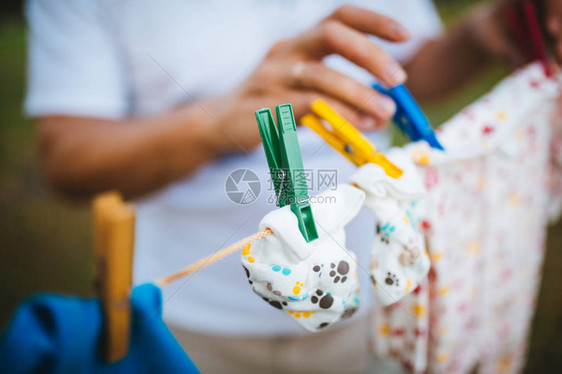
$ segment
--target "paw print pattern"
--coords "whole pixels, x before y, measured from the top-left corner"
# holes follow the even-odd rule
[[[395,274],[388,272],[387,271],[387,275],[385,278],[385,284],[391,286],[396,285],[394,286],[399,287],[399,280]]]
[[[297,281],[295,284],[295,285],[292,290],[292,291],[295,296],[288,296],[288,299],[294,301],[304,300],[304,299],[308,298],[309,294],[307,293],[303,294],[305,295],[299,296],[299,295],[301,292],[302,288],[304,285],[304,283],[302,282]]]
[[[345,309],[341,316],[341,318],[342,320],[347,319],[352,317],[358,309],[359,308],[353,307],[349,307]]]
[[[252,242],[251,246],[242,245],[239,257],[245,267],[246,274],[253,283],[249,286],[264,301],[282,312],[278,318],[285,318],[311,332],[338,323],[345,309],[356,306],[354,298],[358,284],[356,277],[357,263],[355,254],[345,248],[345,226],[357,213],[363,203],[364,193],[347,184],[338,188],[337,196],[342,198],[342,203],[329,206],[313,207],[319,215],[329,215],[335,217],[325,239],[314,241],[304,248],[295,248],[290,241],[284,239],[292,236],[292,226],[284,224],[286,220],[295,217],[291,211],[277,210],[274,215],[264,217],[263,222],[273,225],[276,229],[272,236]],[[334,242],[327,237],[338,238]],[[374,220],[370,227],[374,228]]]
[[[396,231],[396,227],[395,227],[388,222],[381,226],[380,227],[379,232],[383,234],[384,236],[388,237],[393,233]]]
[[[342,260],[338,264],[336,269],[336,264],[332,263],[330,265],[331,269],[332,269],[329,274],[330,277],[333,278],[333,282],[336,283],[340,282],[343,283],[347,280],[347,274],[349,273],[350,267],[348,262]]]
[[[381,235],[381,227],[379,223],[377,223],[376,226],[376,232],[377,236],[380,240],[381,242],[386,244],[387,246],[389,243],[389,239],[387,235]]]
[[[262,299],[268,303],[275,308],[281,310],[283,309],[283,307],[288,305],[287,302],[280,302],[275,300],[271,300],[267,298],[263,297]]]
[[[251,244],[247,244],[243,249],[242,251],[242,255],[244,256],[248,256],[247,258],[250,263],[254,263],[255,261],[255,260],[250,254],[250,250]]]
[[[249,279],[250,277],[250,273],[248,269],[244,266],[242,264],[242,266],[244,269],[250,285],[254,284],[253,283],[253,281]]]
[[[315,273],[318,273],[318,276],[321,276],[323,267],[325,265],[321,264],[323,265],[314,265],[312,269]]]
[[[272,284],[268,282],[266,286],[269,291],[276,295],[281,296],[282,294],[281,292],[277,290],[273,290]]]
[[[306,319],[310,318],[311,315],[317,313],[313,311],[295,311],[289,310],[288,313],[292,315],[296,318],[298,319],[302,317]]]
[[[324,294],[324,291],[317,289],[315,293],[316,294],[311,297],[311,301],[313,304],[317,304],[323,309],[328,309],[333,305],[334,299],[329,293]]]
[[[421,251],[416,247],[411,247],[403,246],[403,248],[406,253],[404,253],[400,254],[399,259],[399,263],[403,266],[405,267],[414,265],[416,260],[418,259],[421,254]]]
[[[273,265],[272,268],[273,271],[276,272],[280,272],[280,270],[283,275],[287,276],[291,274],[291,270],[289,268],[283,267],[279,265]]]

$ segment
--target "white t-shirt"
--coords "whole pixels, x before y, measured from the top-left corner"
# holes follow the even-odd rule
[[[160,113],[191,98],[184,90],[197,99],[227,93],[239,84],[259,63],[273,43],[309,28],[340,5],[340,1],[254,0],[218,1],[83,0],[52,2],[29,0],[26,9],[30,25],[29,73],[26,112],[32,116],[63,114],[116,119]],[[200,169],[197,173],[138,202],[134,276],[136,283],[157,279],[256,231],[260,219],[275,207],[271,202],[272,192],[268,183],[268,171],[263,149],[259,147],[248,154],[225,157]],[[238,255],[233,255],[164,289],[164,316],[167,322],[201,332],[237,335],[282,334],[299,333],[301,328],[255,295],[249,286]],[[441,32],[441,23],[430,0],[367,0],[351,2],[393,17],[412,30],[413,39],[403,44],[379,43],[399,61],[407,60],[424,40]],[[330,187],[335,169],[338,183],[346,181],[353,166],[304,127],[298,131],[305,169],[312,169],[311,194]],[[250,204],[238,205],[231,200],[225,191],[228,175],[238,169],[250,169],[260,178],[261,188],[258,198]],[[348,248],[357,252],[362,269],[367,269],[369,252],[374,230],[374,219],[363,211],[348,227]],[[328,57],[327,64],[367,84],[374,80],[370,75],[339,57]],[[363,293],[363,310],[367,309],[372,299],[370,282],[367,271],[359,270]],[[388,138],[383,132],[369,136],[380,147],[388,146]]]

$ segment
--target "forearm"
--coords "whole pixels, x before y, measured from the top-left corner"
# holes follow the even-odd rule
[[[234,91],[223,97],[202,102],[157,118],[116,122],[74,117],[51,117],[42,119],[40,126],[41,159],[47,177],[53,186],[68,195],[87,196],[109,189],[117,189],[128,196],[142,195],[188,175],[202,165],[228,152],[248,152],[261,142],[255,121],[254,110],[288,102],[292,104],[297,119],[310,111],[310,103],[319,98],[328,102],[346,118],[353,119],[362,130],[373,130],[385,124],[394,112],[395,106],[392,101],[346,75],[327,67],[322,61],[328,55],[341,55],[389,85],[401,84],[407,79],[402,66],[366,36],[373,35],[391,42],[405,41],[409,36],[407,30],[396,21],[376,13],[349,5],[340,7],[312,28],[294,37],[276,43],[257,67]]]
[[[474,19],[468,18],[453,30],[433,40],[428,41],[408,63],[405,67],[408,73],[407,85],[414,95],[421,100],[428,100],[440,98],[467,81],[492,62],[492,58],[479,43],[472,32]]]
[[[223,151],[232,146],[220,127],[206,112],[196,105],[192,105],[151,118],[117,121],[72,117],[48,117],[40,120],[40,154],[45,173],[50,183],[59,191],[67,195],[78,197],[86,197],[105,190],[116,189],[128,197],[134,197],[154,191],[178,179],[188,175],[204,164],[219,156]],[[208,110],[213,111],[218,103],[208,102]]]

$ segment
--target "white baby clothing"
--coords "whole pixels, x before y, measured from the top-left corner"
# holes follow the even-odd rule
[[[242,252],[242,263],[253,290],[272,306],[283,311],[309,331],[321,330],[342,319],[348,318],[359,308],[359,283],[357,275],[357,263],[355,254],[345,247],[345,225],[355,217],[361,208],[365,195],[360,189],[342,183],[333,191],[329,191],[313,197],[310,201],[319,238],[307,243],[299,230],[297,219],[289,205],[273,211],[265,216],[260,224],[260,230],[270,228],[273,233],[245,247]]]
[[[559,82],[546,78],[540,65],[535,64],[515,73],[500,84],[490,93],[458,114],[437,132],[446,152],[432,149],[424,142],[410,144],[398,151],[416,161],[428,194],[414,209],[427,233],[428,250],[432,264],[428,279],[399,302],[388,307],[375,305],[373,347],[377,355],[400,361],[406,371],[437,373],[468,373],[478,364],[480,373],[512,373],[521,371],[525,361],[527,341],[539,284],[548,218],[556,213],[549,210],[551,178],[551,155],[552,125],[561,123],[555,119]]]
[[[421,219],[414,214],[414,209],[419,199],[425,195],[425,189],[422,181],[411,158],[401,152],[387,153],[387,158],[403,171],[402,175],[396,179],[387,175],[381,166],[369,163],[361,167],[352,176],[349,181],[366,192],[365,206],[374,213],[378,220],[377,227],[377,235],[374,241],[371,253],[370,271],[375,287],[378,299],[382,305],[389,305],[395,303],[411,292],[426,278],[430,265],[429,257],[425,249],[424,235],[420,226]]]

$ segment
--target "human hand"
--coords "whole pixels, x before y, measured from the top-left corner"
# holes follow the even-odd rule
[[[465,25],[465,29],[471,36],[471,40],[493,60],[504,62],[515,68],[522,66],[526,61],[525,53],[521,46],[517,45],[517,41],[512,36],[506,16],[507,6],[511,5],[516,1],[510,0],[500,0],[488,4],[484,4],[479,7],[468,17],[468,21]]]
[[[232,137],[244,147],[252,147],[260,143],[259,136],[253,115],[254,111],[263,107],[273,107],[278,104],[289,102],[293,105],[294,112],[297,119],[310,111],[309,106],[316,99],[323,99],[336,109],[340,114],[362,130],[371,130],[380,127],[392,117],[396,108],[393,101],[349,77],[327,67],[321,60],[328,55],[338,54],[355,64],[363,68],[387,85],[392,86],[403,83],[406,79],[406,73],[400,65],[367,37],[368,33],[389,41],[400,42],[409,38],[409,31],[392,19],[364,9],[350,6],[342,6],[311,29],[293,38],[276,43],[250,77],[234,92],[220,99],[218,120],[223,123],[230,136],[221,136],[225,149],[233,149]]]
[[[528,58],[525,54],[523,47],[519,45],[513,34],[506,16],[506,11],[508,6],[518,5],[522,0],[501,0],[482,6],[475,11],[470,18],[467,29],[473,34],[475,42],[493,58],[499,60],[509,63],[512,67],[516,68],[528,62]],[[554,40],[554,55],[559,63],[562,62],[562,1],[558,0],[545,0],[545,7],[546,15],[545,20],[546,24],[543,28],[547,30]]]
[[[562,1],[558,0],[546,0],[546,22],[547,30],[553,38],[555,42],[553,50],[558,63],[562,63]]]

